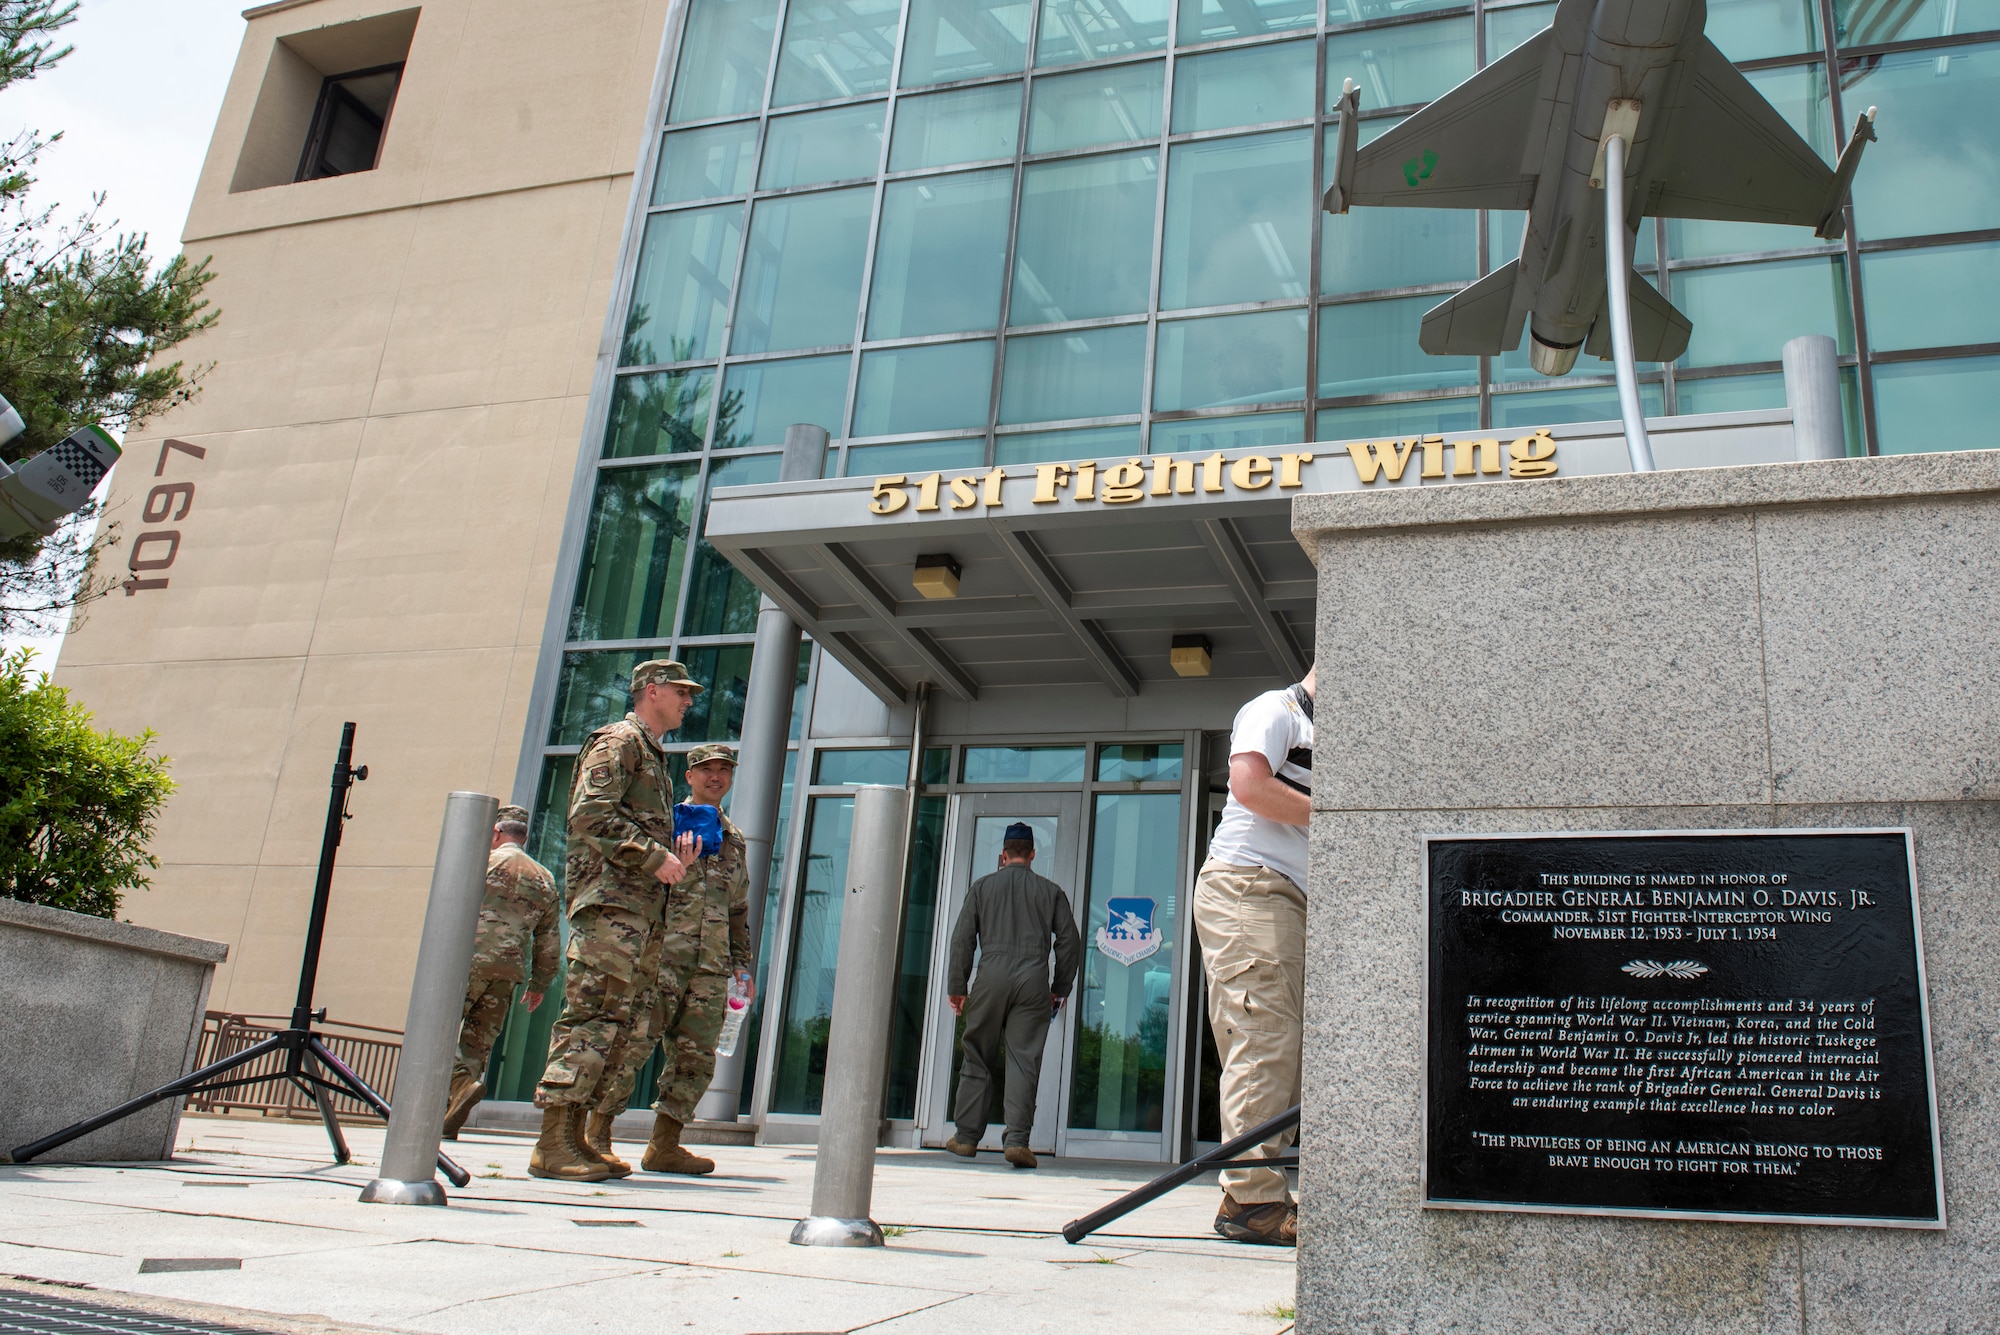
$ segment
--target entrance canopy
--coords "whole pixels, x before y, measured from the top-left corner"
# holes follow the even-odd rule
[[[969,703],[988,687],[1089,688],[1128,698],[1180,675],[1266,680],[1301,676],[1312,655],[1317,575],[1290,531],[1291,498],[1309,492],[1443,485],[1536,484],[1565,476],[1628,471],[1619,423],[1562,425],[1526,435],[1478,433],[1036,464],[719,488],[708,509],[706,539],[881,699],[900,704],[922,680]],[[1783,461],[1794,458],[1790,411],[1662,418],[1648,424],[1662,469]],[[1393,596],[1395,571],[1355,572],[1359,596]]]

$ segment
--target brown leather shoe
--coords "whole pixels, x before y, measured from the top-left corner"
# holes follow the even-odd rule
[[[1214,1223],[1214,1230],[1225,1239],[1261,1245],[1296,1246],[1297,1232],[1297,1207],[1295,1203],[1283,1201],[1243,1204],[1226,1193]]]
[[[442,1133],[444,1139],[455,1141],[471,1113],[487,1092],[483,1083],[466,1074],[457,1073],[452,1083],[447,1111],[443,1122]]]
[[[1009,1145],[1003,1149],[1003,1159],[1018,1169],[1034,1169],[1038,1167],[1037,1156],[1026,1145]]]
[[[531,1176],[565,1181],[594,1182],[605,1180],[610,1174],[604,1164],[583,1155],[576,1145],[570,1131],[571,1113],[582,1111],[565,1105],[552,1105],[545,1108],[540,1136],[530,1155],[528,1171]]]
[[[976,1142],[969,1142],[955,1134],[944,1143],[943,1148],[957,1156],[967,1158],[974,1158],[977,1152]]]
[[[613,1151],[611,1129],[615,1114],[591,1110],[586,1116],[584,1141],[586,1148],[605,1164],[611,1177],[615,1179],[629,1177],[634,1169]]]
[[[651,1138],[641,1160],[641,1167],[648,1172],[700,1175],[711,1173],[716,1166],[713,1160],[690,1153],[678,1143],[684,1126],[664,1113],[657,1113]]]

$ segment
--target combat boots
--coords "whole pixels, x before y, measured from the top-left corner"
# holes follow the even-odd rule
[[[716,1166],[713,1160],[692,1154],[680,1145],[683,1124],[663,1113],[657,1113],[651,1137],[641,1161],[641,1167],[648,1172],[700,1175],[712,1172]]]
[[[580,1182],[604,1181],[610,1174],[606,1165],[586,1155],[578,1146],[572,1133],[572,1113],[583,1110],[566,1105],[552,1105],[543,1109],[543,1121],[540,1136],[530,1155],[528,1169],[529,1175],[544,1178]]]
[[[615,1114],[591,1110],[586,1117],[584,1127],[583,1148],[604,1163],[613,1179],[631,1176],[632,1167],[614,1152],[611,1132]]]
[[[466,1073],[455,1073],[450,1091],[447,1111],[443,1122],[442,1133],[444,1139],[455,1140],[471,1113],[487,1092],[484,1084]]]

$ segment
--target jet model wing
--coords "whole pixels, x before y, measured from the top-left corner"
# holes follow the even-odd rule
[[[1344,143],[1324,204],[1329,211],[1342,213],[1351,205],[1524,210],[1530,207],[1538,178],[1523,169],[1531,161],[1538,171],[1549,120],[1548,109],[1541,101],[1541,88],[1554,46],[1554,29],[1545,29],[1497,62],[1411,116],[1356,153]]]
[[[1665,129],[1666,139],[1652,146],[1660,161],[1644,211],[1653,216],[1822,227],[1831,208],[1837,218],[1836,174],[1707,37],[1702,37],[1694,56],[1680,103]]]

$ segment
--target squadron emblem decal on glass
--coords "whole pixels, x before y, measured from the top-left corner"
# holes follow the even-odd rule
[[[1133,964],[1154,954],[1162,947],[1163,940],[1155,924],[1156,901],[1150,898],[1114,898],[1107,900],[1108,922],[1096,932],[1095,943],[1101,953],[1125,965]]]

